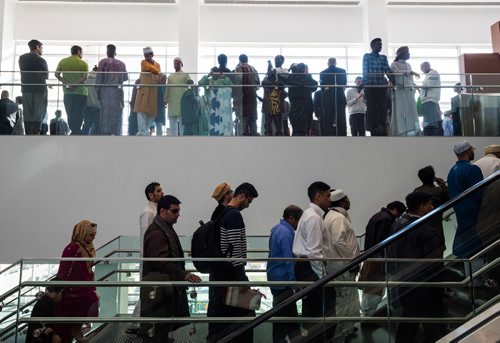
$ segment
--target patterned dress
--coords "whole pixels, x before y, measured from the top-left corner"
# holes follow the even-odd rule
[[[199,82],[199,86],[206,86],[205,90],[205,94],[202,98],[205,106],[202,106],[208,118],[209,131],[209,135],[216,136],[229,136],[233,135],[232,115],[231,101],[232,91],[232,82],[226,75],[218,76],[204,76]]]
[[[125,64],[121,61],[114,58],[105,58],[100,61],[98,67],[98,72],[96,80],[96,84],[101,85],[114,85],[112,86],[99,87],[99,96],[101,108],[100,117],[100,134],[107,135],[121,135],[124,100],[124,94],[121,84],[129,80]]]

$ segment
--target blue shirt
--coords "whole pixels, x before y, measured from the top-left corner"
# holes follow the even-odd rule
[[[448,117],[444,117],[443,120],[442,125],[444,133],[444,136],[453,136],[453,123],[452,119]]]
[[[282,219],[279,224],[275,225],[271,230],[269,241],[269,258],[294,258],[292,250],[293,242],[295,233],[292,225]],[[268,281],[295,281],[295,275],[294,271],[295,263],[294,261],[269,261],[267,264],[267,277]],[[272,287],[276,289],[282,289],[286,287]]]
[[[475,227],[479,214],[483,192],[477,191],[458,203],[454,207],[458,225],[453,244],[453,254],[462,258],[467,258],[478,252],[481,248],[482,244]],[[460,160],[452,167],[447,178],[449,197],[453,198],[484,179],[480,168],[468,161]]]
[[[363,60],[363,85],[387,85],[387,81],[385,77],[385,74],[393,73],[388,63],[387,57],[378,53],[372,52],[364,55]]]

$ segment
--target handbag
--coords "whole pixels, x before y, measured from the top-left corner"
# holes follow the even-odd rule
[[[237,287],[227,287],[225,295],[224,300],[225,305],[245,309],[252,310],[256,310],[260,309],[261,300],[264,295],[259,290],[249,289],[245,291],[241,291],[241,288],[236,286]]]

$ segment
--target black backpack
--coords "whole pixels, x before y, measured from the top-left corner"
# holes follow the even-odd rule
[[[220,245],[220,220],[225,211],[225,209],[216,220],[212,220],[206,223],[200,222],[201,226],[196,229],[193,235],[191,245],[191,256],[194,258],[218,258],[227,257],[231,252],[231,246],[228,250],[225,255],[222,253]],[[192,261],[196,270],[202,273],[210,273],[220,267],[225,262],[215,261]]]

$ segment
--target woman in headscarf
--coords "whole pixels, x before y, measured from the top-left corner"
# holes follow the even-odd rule
[[[416,102],[415,97],[415,86],[413,77],[420,77],[418,73],[412,71],[410,64],[406,62],[410,57],[409,47],[403,46],[397,49],[395,61],[391,65],[392,72],[394,73],[394,83],[395,89],[393,95],[393,100],[391,122],[391,136],[413,136],[420,135],[420,124],[418,119]]]
[[[83,220],[74,226],[71,241],[65,248],[62,254],[62,258],[71,258],[75,260],[61,261],[57,275],[60,280],[69,281],[94,281],[94,274],[92,270],[93,261],[78,261],[77,258],[94,258],[96,253],[93,243],[97,232],[97,225],[87,220]],[[66,286],[63,291],[61,302],[56,309],[56,317],[98,317],[98,297],[95,286]],[[74,337],[78,343],[87,341],[82,332],[82,323],[58,324],[57,332],[61,335],[62,343],[70,342]]]

